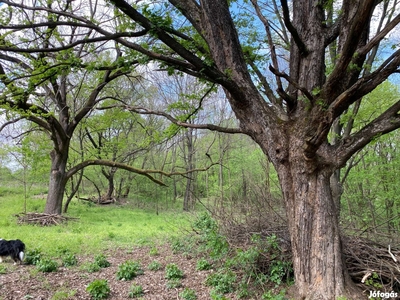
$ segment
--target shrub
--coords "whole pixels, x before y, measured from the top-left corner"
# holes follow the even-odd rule
[[[110,288],[107,280],[103,280],[97,279],[93,281],[87,286],[86,291],[88,291],[91,296],[91,298],[95,300],[104,299],[108,298],[108,297],[110,293]]]
[[[274,283],[276,287],[280,285],[286,276],[287,283],[290,283],[290,276],[289,276],[293,269],[292,267],[292,263],[290,260],[286,260],[282,255],[279,246],[277,237],[274,234],[266,238],[267,245],[266,250],[270,255],[271,263],[269,267],[269,280]]]
[[[214,287],[215,292],[225,294],[233,291],[234,289],[234,284],[236,280],[236,275],[231,271],[219,271],[221,272],[214,273],[209,275],[206,280],[206,285]]]
[[[134,284],[131,285],[128,295],[129,298],[138,298],[142,296],[144,294],[142,286],[134,283]]]
[[[166,273],[165,278],[169,280],[176,279],[180,279],[184,277],[183,272],[183,271],[179,269],[177,265],[173,263],[166,265]]]
[[[101,268],[105,268],[110,266],[111,265],[110,263],[103,254],[102,254],[95,256],[95,261],[93,262]]]
[[[126,262],[120,265],[119,265],[117,273],[117,279],[120,280],[130,280],[134,278],[139,275],[140,275],[144,273],[141,267],[139,262],[133,261],[126,261]]]
[[[25,258],[24,260],[25,264],[31,265],[35,265],[41,260],[42,256],[41,251],[38,249],[34,249],[32,250],[28,250],[26,253]]]
[[[218,225],[216,221],[212,218],[210,214],[206,213],[200,215],[193,225],[194,230],[200,234],[201,241],[204,245],[205,249],[208,253],[211,258],[217,259],[222,257],[226,255],[229,250],[229,245],[225,237],[219,233],[218,229]]]
[[[38,262],[36,264],[38,270],[42,272],[54,272],[57,270],[58,266],[57,262],[53,260],[45,258],[43,259],[42,259]]]
[[[187,288],[186,288],[178,295],[185,300],[196,300],[197,298],[195,291],[191,289]]]
[[[196,270],[210,270],[212,266],[213,265],[209,263],[209,261],[204,258],[198,260],[196,266]]]

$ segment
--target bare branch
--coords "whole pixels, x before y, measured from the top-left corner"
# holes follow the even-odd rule
[[[142,175],[148,178],[152,181],[162,186],[167,186],[163,182],[157,179],[150,175],[151,174],[158,173],[159,175],[163,171],[147,170],[140,169],[121,163],[119,163],[114,161],[102,160],[98,159],[96,160],[88,160],[80,163],[76,165],[68,171],[66,177],[70,178],[76,173],[82,169],[88,166],[95,165],[99,165],[113,167],[126,170],[130,172],[136,173],[140,175]]]
[[[386,35],[400,23],[400,14],[399,14],[390,22],[375,36],[363,47],[358,51],[361,55],[363,55],[369,52],[372,48],[376,46],[384,39]]]
[[[194,124],[180,121],[175,118],[171,115],[166,113],[167,112],[161,111],[151,110],[146,108],[137,106],[119,105],[111,105],[113,106],[102,107],[97,109],[101,110],[113,108],[121,108],[133,112],[140,114],[149,115],[155,115],[164,117],[174,124],[183,127],[188,128],[201,129],[205,129],[213,131],[223,132],[225,133],[236,134],[240,133],[245,134],[240,128],[233,128],[223,127],[212,124]]]
[[[277,58],[275,46],[273,42],[270,27],[269,22],[261,12],[260,8],[258,4],[257,0],[251,0],[252,3],[256,11],[258,17],[262,22],[264,24],[265,30],[267,34],[269,47],[270,48],[271,56],[273,63],[274,68],[275,70],[279,70],[279,66]],[[276,102],[278,102],[276,98],[272,92],[270,87],[265,77],[263,76],[262,76],[261,72],[257,72],[258,70],[256,67],[256,73],[260,79],[267,93],[267,95],[269,99],[272,103],[279,104]],[[276,79],[278,87],[278,90],[283,90],[282,83],[279,76],[276,75]],[[252,66],[254,70],[256,66],[253,64]]]
[[[142,175],[148,178],[152,181],[162,186],[168,186],[163,182],[153,177],[151,174],[157,174],[168,177],[179,175],[183,176],[191,173],[209,170],[212,166],[220,164],[218,163],[213,163],[208,166],[204,168],[198,168],[182,172],[167,172],[159,170],[153,170],[149,169],[147,170],[136,168],[126,164],[107,160],[96,159],[94,160],[88,160],[80,163],[76,165],[67,172],[67,178],[71,177],[79,171],[84,168],[93,165],[98,165],[111,167],[121,169]]]

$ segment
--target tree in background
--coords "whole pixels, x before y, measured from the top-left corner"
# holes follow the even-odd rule
[[[88,41],[98,39],[96,32],[90,27],[83,28],[65,20],[51,12],[53,6],[66,14],[71,13],[70,2],[59,4],[47,2],[43,9],[37,9],[26,10],[20,7],[10,10],[6,8],[2,10],[2,28],[9,23],[13,23],[22,30],[28,28],[32,29],[21,35],[11,36],[2,32],[1,39],[2,46],[9,50],[0,52],[0,80],[2,87],[0,98],[0,107],[8,113],[7,120],[2,124],[1,129],[20,120],[27,120],[36,126],[36,130],[44,131],[52,143],[51,158],[51,168],[47,199],[44,212],[48,214],[61,214],[62,206],[66,183],[69,178],[85,166],[103,163],[99,160],[86,161],[67,169],[71,140],[75,130],[80,122],[89,116],[97,105],[115,94],[104,95],[103,90],[111,81],[123,76],[136,80],[132,73],[136,61],[129,61],[130,68],[123,67],[124,58],[116,43],[103,42],[95,46],[79,43],[82,38]],[[93,17],[98,8],[86,5],[87,12]],[[32,23],[41,23],[46,25],[31,28]],[[64,22],[65,26],[60,28],[54,25],[58,22]],[[112,161],[107,161],[103,164],[113,165]],[[77,44],[76,48],[71,48],[69,44]],[[26,22],[19,23],[23,18]],[[84,9],[80,6],[76,10]]]
[[[160,68],[172,72],[177,70],[222,86],[240,124],[240,132],[249,135],[260,147],[274,166],[278,175],[286,209],[292,248],[295,280],[300,299],[335,299],[340,296],[352,296],[352,284],[343,261],[338,218],[339,209],[331,188],[331,177],[334,172],[345,165],[352,156],[380,136],[400,128],[400,102],[386,103],[380,114],[360,128],[353,128],[348,136],[335,140],[329,135],[337,121],[357,104],[362,105],[363,97],[372,91],[391,75],[399,72],[400,52],[396,39],[390,46],[381,42],[397,29],[400,17],[397,1],[352,0],[330,1],[282,0],[279,7],[275,1],[257,1],[173,0],[154,3],[129,3],[123,0],[110,0],[111,6],[120,9],[116,14],[118,25],[113,27],[101,23],[97,16],[85,17],[87,12],[80,1],[67,2],[77,9],[67,11],[58,6],[49,7],[39,1],[32,7],[22,5],[17,1],[2,1],[12,11],[20,7],[27,11],[46,11],[57,17],[50,20],[29,20],[22,25],[8,22],[0,27],[9,33],[3,36],[0,51],[19,51],[9,43],[9,36],[21,29],[65,26],[64,19],[70,17],[77,28],[90,28],[104,38],[119,44],[123,52],[135,60],[146,63],[150,60],[158,62]],[[239,131],[210,124],[199,125],[172,119],[177,125],[229,132]],[[377,62],[368,59],[381,43],[388,53]],[[376,32],[373,20],[389,5],[383,24]],[[26,52],[43,53],[49,50],[44,47],[29,50],[30,46],[25,44]],[[91,39],[82,39],[74,43],[90,43]],[[335,49],[335,56],[329,55],[331,49]]]

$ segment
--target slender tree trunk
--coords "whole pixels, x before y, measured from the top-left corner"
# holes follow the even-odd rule
[[[68,158],[68,151],[62,152],[58,152],[54,150],[50,153],[51,159],[51,167],[49,187],[47,199],[45,208],[44,213],[51,214],[61,214],[62,210],[63,197],[64,195],[67,180],[66,175],[66,166]]]
[[[189,128],[186,132],[185,135],[185,139],[184,146],[187,152],[185,159],[186,161],[186,171],[189,171],[193,169],[195,164],[194,161],[194,155],[193,134],[193,130]],[[186,181],[186,185],[184,197],[184,205],[183,210],[185,211],[189,211],[194,205],[193,193],[194,191],[194,173],[187,175]]]
[[[104,196],[104,200],[109,200],[113,198],[115,187],[114,179],[117,169],[113,168],[109,168],[111,169],[108,171],[102,168],[102,174],[106,177],[108,184],[107,191],[105,195]]]
[[[73,178],[71,178],[71,193],[68,197],[64,205],[63,212],[63,213],[67,213],[68,208],[70,203],[75,195],[78,191],[81,186],[83,175],[83,171],[82,169],[79,173],[77,182],[74,185]]]

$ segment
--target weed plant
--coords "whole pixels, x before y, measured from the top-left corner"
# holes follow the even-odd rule
[[[176,279],[181,279],[184,277],[184,273],[183,272],[176,264],[172,263],[171,263],[167,265],[165,269],[165,278],[169,280]]]
[[[63,266],[68,267],[74,266],[77,265],[78,261],[76,257],[73,253],[66,253],[62,258]]]
[[[236,280],[236,276],[232,271],[228,270],[222,270],[215,273],[209,275],[205,281],[206,285],[213,287],[214,291],[219,294],[224,294],[229,293],[234,291],[234,285]]]
[[[196,265],[196,270],[206,270],[212,267],[217,271],[208,276],[205,283],[213,289],[210,295],[211,299],[224,299],[224,294],[236,291],[237,298],[242,299],[255,296],[251,294],[255,287],[263,287],[267,284],[275,290],[283,284],[290,285],[293,280],[291,276],[292,272],[292,265],[290,261],[282,255],[278,242],[277,237],[273,235],[266,238],[262,238],[258,235],[254,235],[251,240],[253,246],[242,249],[241,248],[234,250],[230,248],[225,237],[220,234],[217,222],[207,213],[201,215],[194,223],[193,228],[197,235],[198,252],[199,258]],[[238,276],[231,270],[239,270]],[[283,299],[280,293],[277,299]],[[176,243],[176,247],[180,246],[183,248],[180,244]],[[249,288],[252,283],[253,288]],[[183,246],[189,248],[189,245]]]
[[[96,300],[105,299],[109,297],[110,291],[111,291],[107,280],[101,279],[96,279],[89,284],[86,289],[90,295],[92,299]]]
[[[184,276],[184,274],[182,270],[175,264],[171,263],[165,266],[165,278],[167,279],[167,283],[166,285],[168,289],[177,288],[181,287],[182,285],[181,280]]]
[[[7,269],[4,265],[0,265],[0,274],[6,274],[7,273]]]
[[[92,273],[100,271],[101,268],[95,263],[91,262],[93,263],[87,263],[83,265],[81,269],[84,271],[91,273]]]
[[[200,215],[193,225],[193,229],[200,235],[200,241],[204,247],[204,251],[208,253],[209,257],[213,259],[219,259],[225,256],[229,251],[229,245],[225,237],[219,233],[218,225],[216,221],[208,213],[204,213]]]
[[[139,262],[135,261],[127,261],[119,265],[117,273],[117,279],[120,280],[131,280],[139,275],[145,274]]]
[[[287,298],[285,296],[286,291],[287,290],[283,289],[277,294],[276,294],[272,291],[268,291],[268,292],[263,294],[262,296],[262,300],[287,300]]]
[[[94,263],[101,268],[106,268],[110,266],[111,264],[107,259],[104,254],[100,254],[95,256]]]
[[[75,290],[67,289],[63,288],[63,289],[56,292],[54,294],[51,298],[50,300],[59,300],[74,299],[74,297],[77,291]]]
[[[101,268],[106,268],[110,266],[111,265],[109,261],[107,259],[104,254],[98,254],[100,255],[96,255],[93,262],[84,264],[81,269],[90,273],[98,272]]]
[[[201,258],[197,261],[196,266],[196,270],[202,271],[203,270],[210,270],[212,268],[212,264],[206,259],[205,258]]]
[[[129,298],[139,298],[143,296],[144,294],[143,288],[142,286],[135,283],[130,286],[130,287],[128,295]]]
[[[39,271],[44,272],[53,272],[57,271],[58,267],[58,266],[57,262],[51,259],[47,258],[43,258],[37,262],[36,266]]]
[[[162,269],[162,264],[160,262],[156,261],[152,261],[148,266],[147,268],[152,271],[157,271],[161,269]]]
[[[187,288],[185,288],[179,295],[182,299],[187,300],[197,300],[197,297],[195,291],[191,289]]]
[[[24,260],[25,264],[32,265],[37,265],[37,264],[41,259],[43,255],[39,249],[32,249],[34,250],[30,250],[26,251],[26,255]]]
[[[174,279],[169,279],[166,284],[166,287],[169,289],[174,289],[182,287],[182,283],[181,279],[177,278],[172,278]]]
[[[157,248],[153,246],[150,250],[149,253],[150,256],[158,256],[159,254],[158,250]]]

